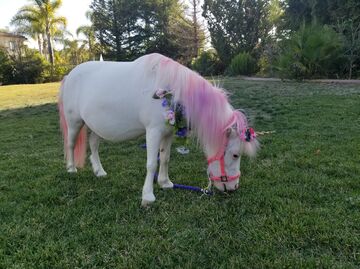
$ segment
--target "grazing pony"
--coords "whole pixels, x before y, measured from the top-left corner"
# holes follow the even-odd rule
[[[142,206],[155,201],[153,190],[153,179],[157,169],[157,157],[160,150],[160,165],[158,177],[158,184],[163,188],[173,188],[173,183],[169,180],[168,171],[168,166],[174,129],[169,112],[178,113],[177,118],[183,117],[189,130],[196,136],[208,159],[208,171],[210,183],[221,191],[232,191],[238,189],[240,174],[240,156],[244,153],[250,156],[254,156],[258,147],[255,133],[248,125],[245,115],[241,112],[232,108],[224,91],[216,87],[194,72],[180,64],[160,54],[151,54],[139,58],[132,62],[87,62],[76,67],[63,79],[59,97],[59,111],[64,140],[64,145],[67,162],[67,171],[73,173],[77,171],[76,167],[82,167],[85,162],[87,129],[90,129],[89,141],[91,152],[90,159],[93,171],[97,177],[107,176],[99,158],[98,149],[101,138],[112,141],[125,141],[146,134],[147,154],[147,172],[142,193]],[[183,111],[180,116],[177,111],[171,109],[180,104]],[[170,100],[171,104],[165,105],[163,95],[171,96]]]

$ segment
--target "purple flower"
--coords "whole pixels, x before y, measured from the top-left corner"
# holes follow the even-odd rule
[[[185,127],[181,128],[179,128],[176,133],[176,134],[178,137],[182,137],[182,138],[186,137],[187,133],[187,128]]]
[[[162,107],[167,107],[168,106],[168,102],[166,98],[164,98],[162,102]]]

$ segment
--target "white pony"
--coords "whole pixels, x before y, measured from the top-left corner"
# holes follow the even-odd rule
[[[99,158],[98,149],[101,138],[113,141],[122,141],[135,138],[146,133],[147,155],[147,172],[142,193],[142,205],[147,205],[155,201],[153,190],[153,179],[157,169],[157,157],[160,150],[160,164],[158,182],[161,188],[173,188],[173,183],[169,180],[168,171],[168,166],[174,127],[167,123],[166,116],[166,108],[162,104],[161,99],[153,99],[154,93],[163,91],[171,93],[173,103],[182,105],[185,111],[184,116],[191,132],[195,134],[208,159],[208,173],[211,184],[221,191],[232,191],[238,189],[240,174],[240,156],[244,153],[250,156],[254,156],[258,147],[256,136],[252,129],[248,129],[246,117],[240,111],[234,110],[227,100],[226,94],[193,71],[166,57],[159,54],[151,54],[139,58],[132,62],[89,62],[79,65],[69,73],[62,83],[59,99],[59,107],[60,119],[64,137],[64,144],[67,163],[67,171],[72,173],[77,171],[76,167],[83,167],[86,153],[86,126],[90,131],[89,143],[91,151],[90,160],[96,177],[107,176]]]

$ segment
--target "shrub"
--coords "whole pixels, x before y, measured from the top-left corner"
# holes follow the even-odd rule
[[[201,53],[199,57],[194,60],[191,65],[192,69],[196,70],[199,74],[206,76],[217,75],[218,75],[224,72],[224,67],[220,60],[215,51],[211,50],[209,50]]]
[[[13,83],[19,84],[40,83],[44,82],[44,71],[47,67],[47,63],[43,56],[40,55],[37,51],[31,50],[27,50],[26,55],[21,57],[14,59],[13,70]]]
[[[63,53],[58,51],[54,51],[55,60],[55,64],[52,69],[50,65],[48,62],[46,68],[44,71],[44,82],[51,82],[58,81],[62,80],[64,76],[68,74],[75,66],[68,63]]]
[[[343,55],[343,46],[341,36],[329,27],[325,26],[312,25],[310,26],[302,26],[298,31],[291,35],[289,39],[283,42],[281,52],[276,64],[276,67],[281,77],[286,78],[300,79],[319,77],[337,77],[339,74],[339,67],[344,60]]]
[[[11,81],[12,71],[12,67],[11,62],[6,52],[5,51],[0,49],[0,85],[5,84],[9,84],[10,79]]]
[[[6,52],[2,51],[0,54],[0,79],[3,84],[21,84],[36,83],[40,83],[44,81],[44,72],[47,66],[46,61],[38,52],[34,50],[26,49],[24,54],[18,55],[17,57],[13,56],[9,56]]]
[[[276,70],[274,66],[276,62],[279,53],[279,49],[278,42],[275,40],[270,40],[270,41],[266,43],[261,52],[260,55],[258,62],[259,72],[256,74],[263,77],[274,77],[276,74]]]
[[[254,73],[255,73],[257,68],[255,59],[247,52],[242,52],[237,55],[232,59],[227,71],[228,75],[250,75]]]

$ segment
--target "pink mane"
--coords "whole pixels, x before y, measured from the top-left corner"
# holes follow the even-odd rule
[[[138,61],[145,60],[146,66],[150,67],[152,71],[156,71],[155,87],[154,90],[163,89],[172,91],[176,102],[181,103],[185,108],[186,117],[191,131],[195,133],[201,145],[205,148],[208,155],[222,154],[224,150],[226,139],[225,130],[236,123],[239,132],[248,125],[245,115],[238,111],[234,111],[228,101],[226,93],[221,89],[216,87],[193,71],[178,63],[160,54],[150,54],[139,59]]]

